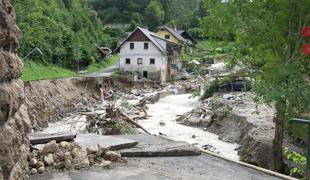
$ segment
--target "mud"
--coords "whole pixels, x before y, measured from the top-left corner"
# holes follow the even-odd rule
[[[93,78],[70,78],[66,79],[62,79],[48,80],[25,82],[26,105],[28,109],[33,129],[38,130],[43,127],[47,127],[49,122],[55,122],[59,120],[69,116],[78,109],[78,104],[86,99],[89,106],[91,106],[100,102],[100,94],[97,88],[97,81]]]
[[[275,112],[273,108],[264,104],[258,104],[253,101],[253,94],[249,93],[235,93],[231,94],[217,94],[203,102],[203,105],[184,115],[179,117],[178,121],[183,124],[193,126],[200,127],[209,132],[217,134],[221,140],[232,143],[236,143],[241,146],[237,149],[240,157],[240,160],[252,164],[269,169],[272,169],[272,144],[274,133],[274,124],[273,119]]]

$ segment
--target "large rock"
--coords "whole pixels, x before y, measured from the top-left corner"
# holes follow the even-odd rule
[[[25,106],[21,106],[20,110],[15,114],[13,118],[8,121],[2,126],[0,124],[0,164],[2,168],[4,179],[8,179],[10,175],[14,175],[13,168],[19,166],[27,166],[25,163],[27,163],[27,156],[23,157],[26,155],[29,142],[27,138],[27,133],[29,132],[30,124],[28,117],[27,111]],[[19,173],[21,172],[16,172]]]
[[[19,45],[19,44],[21,37],[21,32],[17,26],[16,25],[16,20],[15,11],[11,4],[11,0],[0,0],[0,5],[1,3],[0,10],[0,48],[3,48],[4,51],[11,52],[17,52]]]
[[[45,155],[49,153],[56,153],[60,150],[55,140],[52,141],[46,144],[43,148],[41,153]]]
[[[0,82],[3,82],[9,79],[15,79],[19,78],[22,72],[22,69],[23,65],[21,59],[15,54],[13,54],[9,52],[4,51],[0,51],[0,70],[1,68],[0,75]]]
[[[76,152],[74,159],[72,160],[72,164],[73,164],[75,169],[79,169],[89,167],[89,162],[87,154],[87,151],[86,150],[78,149]]]
[[[10,118],[12,118],[19,109],[24,100],[24,87],[22,81],[18,80],[15,80],[8,83],[2,83],[0,86],[0,105],[1,109],[0,114],[0,125],[3,125]]]
[[[52,166],[54,162],[53,154],[49,154],[44,157],[44,162],[46,166]]]
[[[15,11],[11,4],[11,0],[0,0],[0,179],[23,179],[28,169],[27,156],[29,142],[27,135],[29,131],[30,125],[27,109],[23,104],[24,102],[24,93],[23,82],[18,80],[22,70],[22,64],[20,58],[18,58],[16,54],[18,49],[21,36],[21,32],[16,25]]]

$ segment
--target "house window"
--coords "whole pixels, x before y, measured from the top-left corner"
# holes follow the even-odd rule
[[[126,64],[130,64],[130,58],[126,58],[126,60],[125,58]]]
[[[130,49],[134,49],[134,43],[130,43]]]
[[[155,59],[153,58],[150,59],[150,64],[155,64]]]
[[[143,71],[143,78],[148,78],[148,72],[147,71]]]
[[[144,49],[148,49],[149,48],[149,44],[148,43],[144,43]]]
[[[142,58],[138,58],[137,60],[137,64],[142,64]]]
[[[170,39],[170,35],[165,35],[165,39]]]

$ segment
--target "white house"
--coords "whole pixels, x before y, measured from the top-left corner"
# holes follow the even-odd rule
[[[120,52],[120,59],[119,68],[121,71],[130,72],[137,75],[138,79],[147,78],[156,81],[165,82],[174,71],[171,70],[171,67],[180,67],[179,59],[176,60],[173,49],[174,43],[165,39],[146,29],[139,27],[127,36],[128,37],[120,44],[116,50]]]

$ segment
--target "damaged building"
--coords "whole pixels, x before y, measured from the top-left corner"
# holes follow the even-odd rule
[[[120,71],[125,72],[132,75],[132,80],[137,81],[143,79],[147,79],[160,82],[165,82],[174,76],[181,69],[181,65],[179,56],[180,52],[180,49],[177,43],[167,40],[144,28],[138,27],[131,33],[128,36],[117,48],[116,51],[120,53],[120,58],[119,67]]]

